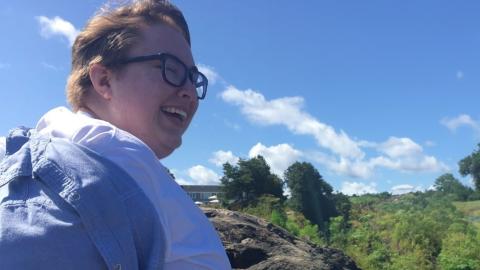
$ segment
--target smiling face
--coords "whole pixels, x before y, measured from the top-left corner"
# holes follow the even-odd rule
[[[188,80],[183,87],[174,87],[163,80],[159,61],[153,60],[143,62],[131,63],[124,66],[120,71],[116,72],[108,82],[109,88],[108,100],[105,104],[106,115],[99,117],[134,135],[148,145],[155,153],[158,158],[166,157],[181,145],[183,134],[188,127],[198,107],[198,101],[194,85]],[[177,57],[188,67],[192,67],[194,63],[190,48],[182,34],[176,29],[164,24],[158,24],[150,26],[145,26],[142,31],[142,37],[130,51],[128,56],[132,57],[157,54],[158,53],[168,53]]]

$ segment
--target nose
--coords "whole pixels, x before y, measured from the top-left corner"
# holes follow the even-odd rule
[[[187,80],[187,81],[183,86],[178,89],[177,94],[180,96],[178,97],[189,99],[189,101],[194,100],[198,100],[197,95],[195,87],[192,83]]]

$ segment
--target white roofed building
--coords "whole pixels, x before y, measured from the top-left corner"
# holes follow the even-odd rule
[[[217,200],[219,194],[222,193],[220,185],[181,185],[181,186],[187,193],[192,199],[194,202],[213,203],[218,203],[218,198]]]

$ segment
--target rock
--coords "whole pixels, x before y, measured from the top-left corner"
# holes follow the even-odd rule
[[[335,249],[320,247],[291,235],[289,232],[260,218],[242,213],[224,209],[202,208],[206,215],[213,224],[219,234],[224,245],[231,264],[233,269],[265,270],[263,269],[278,270],[294,269],[311,270],[323,269],[340,270],[354,270],[359,269],[354,262],[354,261],[340,251]]]

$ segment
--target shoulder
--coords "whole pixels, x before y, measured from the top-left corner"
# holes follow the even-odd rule
[[[150,148],[139,139],[127,132],[122,130],[107,122],[99,119],[94,118],[85,113],[74,113],[65,108],[56,108],[44,115],[37,124],[37,133],[45,135],[50,138],[63,139],[63,140],[85,148],[95,153],[104,159],[112,162],[122,169],[137,182],[138,185],[149,194],[148,190],[152,190],[152,183],[161,176],[158,172],[160,163]]]
[[[62,138],[79,145],[85,147],[102,155],[118,154],[122,152],[134,153],[146,153],[153,152],[140,140],[127,132],[122,130],[107,122],[99,119],[94,118],[85,113],[74,113],[63,107],[58,107],[48,112],[41,118],[37,124],[36,129],[38,133],[46,135],[56,138]]]
[[[39,134],[46,135],[53,138],[60,138],[85,146],[85,147],[104,144],[108,144],[110,139],[114,137],[116,131],[114,126],[107,122],[90,117],[84,114],[75,113],[64,107],[59,107],[51,110],[41,117],[36,126],[36,130]]]

